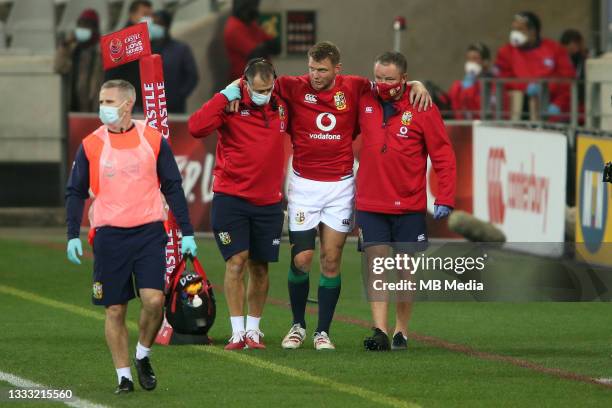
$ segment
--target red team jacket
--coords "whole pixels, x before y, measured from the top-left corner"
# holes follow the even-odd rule
[[[499,72],[498,76],[509,78],[516,77],[539,78],[575,78],[575,71],[567,52],[560,44],[555,41],[547,39],[542,39],[539,46],[527,49],[519,48],[507,44],[498,50],[497,58],[495,64]],[[558,106],[562,112],[569,112],[570,102],[570,84],[565,84],[549,84],[550,102]],[[525,90],[526,83],[507,84],[506,89]]]
[[[334,89],[317,92],[311,87],[308,75],[298,77],[280,76],[276,82],[276,88],[282,98],[287,101],[290,118],[290,132],[293,144],[293,169],[300,177],[320,181],[337,181],[352,175],[354,157],[351,143],[358,132],[357,122],[359,98],[364,89],[370,89],[370,81],[365,77],[336,75]]]
[[[243,75],[244,70],[250,54],[254,51],[257,46],[266,41],[272,39],[269,35],[265,33],[261,27],[254,21],[247,25],[238,18],[231,15],[228,19],[224,28],[224,42],[230,65],[231,76],[231,80],[239,78]]]
[[[431,158],[432,164],[438,178],[438,192],[435,204],[454,207],[456,176],[456,165],[454,152],[439,111],[435,105],[426,111],[419,112],[409,103],[409,89],[406,89],[401,99],[395,103],[396,113],[384,123],[383,108],[377,95],[373,91],[364,93],[359,104],[359,123],[363,137],[356,188],[356,206],[357,210],[389,214],[401,214],[411,212],[425,212],[427,203],[426,184],[427,155]]]
[[[205,137],[217,130],[219,134],[216,151],[213,191],[243,198],[255,205],[268,205],[278,203],[282,197],[281,191],[284,172],[284,145],[283,140],[287,124],[287,108],[283,100],[274,94],[270,103],[260,107],[252,104],[245,85],[241,82],[241,92],[242,96],[239,111],[235,113],[226,113],[225,108],[229,100],[219,92],[188,119],[189,132],[195,137]]]
[[[480,84],[476,81],[470,88],[463,88],[461,80],[455,80],[451,86],[448,93],[455,119],[480,119],[481,101],[481,94]]]

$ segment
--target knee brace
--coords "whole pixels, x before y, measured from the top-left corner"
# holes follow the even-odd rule
[[[289,235],[291,246],[291,261],[289,273],[289,281],[295,283],[300,283],[308,280],[308,271],[304,271],[298,268],[295,264],[295,256],[302,252],[315,249],[316,229],[312,229],[304,231],[289,231]]]

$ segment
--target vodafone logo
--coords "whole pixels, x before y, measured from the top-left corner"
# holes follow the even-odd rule
[[[334,129],[334,128],[336,124],[336,119],[334,115],[333,114],[324,112],[324,113],[319,114],[316,119],[316,124],[319,129],[324,132],[328,132]]]

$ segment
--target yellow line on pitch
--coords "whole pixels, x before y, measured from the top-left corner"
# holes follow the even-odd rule
[[[193,346],[195,349],[228,359],[283,375],[329,388],[335,391],[359,397],[376,403],[399,408],[421,408],[417,404],[388,396],[353,385],[342,383],[320,376],[314,375],[306,371],[300,370],[274,363],[239,352],[228,352],[212,346]],[[8,286],[0,285],[0,293],[11,295],[26,300],[61,310],[84,317],[104,321],[106,315],[82,307],[54,300]],[[138,330],[137,323],[127,320],[127,327],[132,330]]]

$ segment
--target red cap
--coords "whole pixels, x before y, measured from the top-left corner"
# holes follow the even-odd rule
[[[86,9],[80,14],[79,19],[81,19],[88,20],[96,23],[97,25],[99,22],[99,17],[97,12],[93,9]]]

